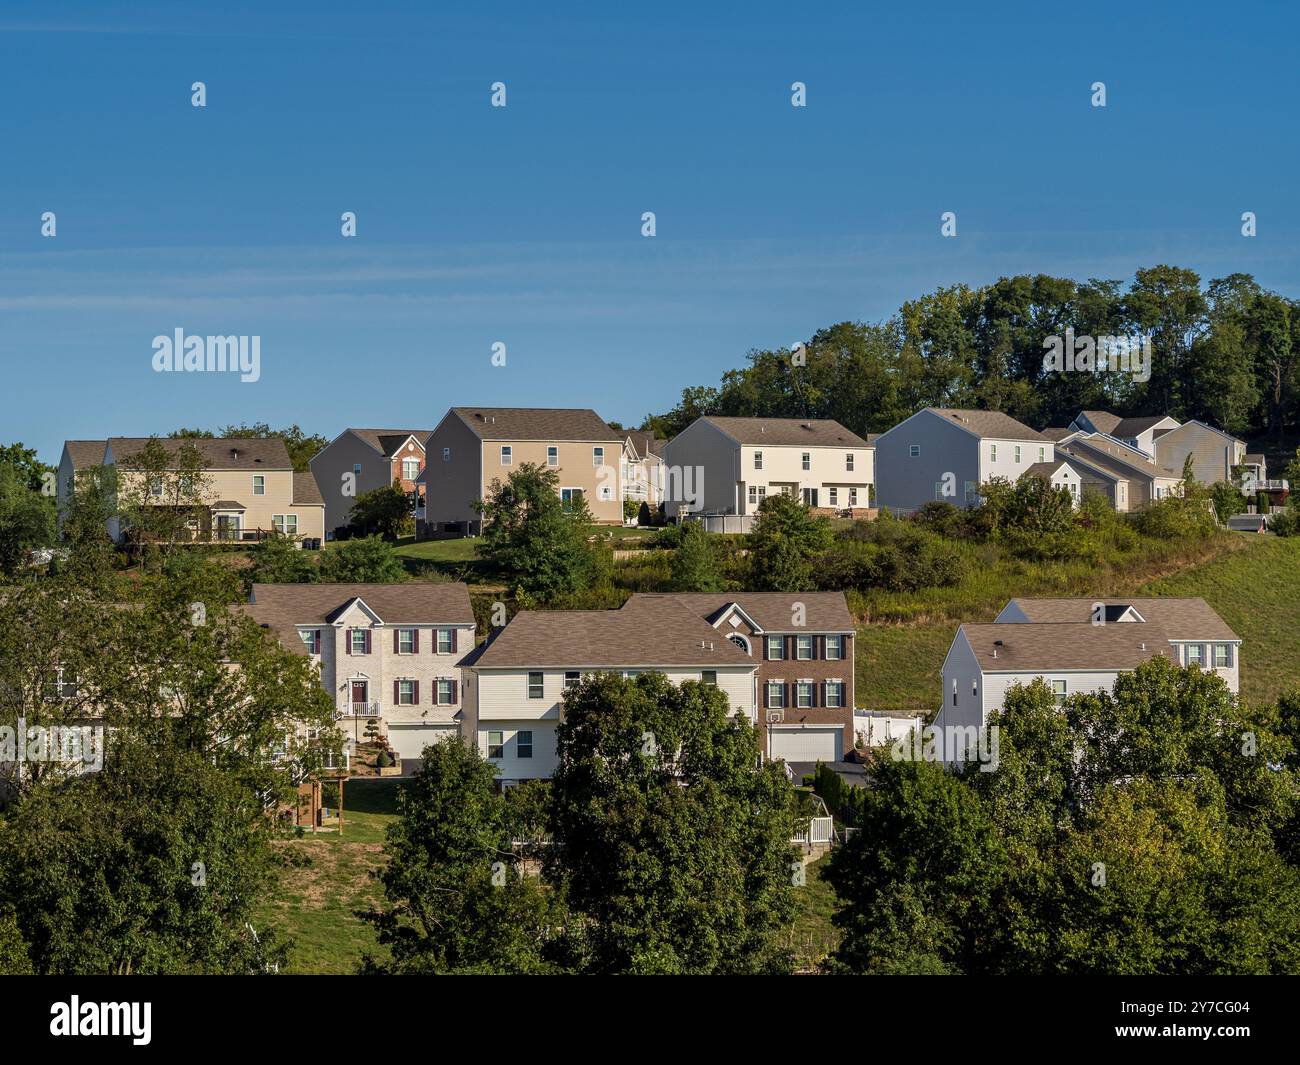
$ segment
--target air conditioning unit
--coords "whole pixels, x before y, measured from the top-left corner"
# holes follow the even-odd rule
[[[765,719],[768,724],[780,724],[783,720],[783,711],[779,709],[775,710],[767,710],[765,714]]]

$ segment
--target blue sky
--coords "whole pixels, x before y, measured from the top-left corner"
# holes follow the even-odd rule
[[[953,282],[983,283],[1016,271],[1127,279],[1138,267],[1171,261],[1213,277],[1240,270],[1289,295],[1300,295],[1296,5],[1158,4],[832,4],[478,5],[483,13],[443,12],[429,3],[56,3],[7,0],[0,10],[0,358],[4,371],[0,443],[21,439],[55,462],[63,439],[262,420],[334,435],[348,425],[434,425],[450,404],[589,406],[627,424],[674,404],[682,386],[714,382],[751,348],[790,344],[837,320],[885,318],[905,299]],[[261,336],[260,381],[152,372],[153,336],[186,332]],[[957,212],[958,237],[939,237],[941,212]],[[357,212],[358,237],[340,236],[341,212]],[[807,108],[790,107],[791,82],[807,83]],[[1239,235],[1244,210],[1258,214],[1259,236]],[[506,83],[508,107],[490,107],[490,85]],[[206,82],[207,108],[190,106],[192,82]],[[57,213],[57,237],[40,236],[43,211]],[[1107,107],[1090,106],[1092,82],[1106,82]],[[657,236],[641,237],[641,212],[656,212]],[[496,341],[507,344],[506,367],[489,364]]]

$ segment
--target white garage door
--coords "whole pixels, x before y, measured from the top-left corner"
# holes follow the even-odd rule
[[[458,735],[458,728],[453,725],[432,726],[425,724],[410,725],[389,722],[388,737],[391,746],[400,758],[418,759],[422,757],[424,746],[438,742],[448,735]]]
[[[784,759],[788,762],[816,762],[831,763],[840,761],[842,750],[843,728],[838,726],[807,726],[803,727],[773,728],[771,739],[771,757]]]

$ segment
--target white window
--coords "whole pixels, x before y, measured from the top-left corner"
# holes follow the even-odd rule
[[[1045,461],[1045,448],[1039,446],[1038,451],[1038,457],[1037,461],[1041,462]]]
[[[758,500],[757,491],[757,486],[751,484],[748,488],[748,501],[750,505],[756,505]]]
[[[442,450],[442,457],[444,462],[450,461],[451,457],[451,447],[444,447]]]
[[[757,449],[754,453],[754,469],[759,470],[763,469],[763,452]]]
[[[581,676],[580,671],[565,671],[563,682],[563,689],[566,690],[576,687],[580,682]]]
[[[796,694],[797,698],[796,706],[800,708],[807,708],[813,706],[813,691],[814,685],[812,682],[802,681],[797,684]]]
[[[354,477],[359,478],[361,474],[362,470],[361,464],[353,464],[353,473]]]
[[[1186,664],[1189,666],[1194,665],[1203,666],[1203,645],[1197,644],[1188,644],[1186,647]]]
[[[838,505],[838,489],[835,487],[828,487],[828,497],[829,505],[833,507]]]
[[[252,479],[252,491],[255,496],[265,495],[265,475],[254,475]]]
[[[544,695],[544,677],[542,672],[529,672],[527,680],[528,684],[528,699],[541,699]]]
[[[512,447],[508,445],[500,447],[500,464],[503,466],[510,466],[512,463]]]
[[[414,653],[415,630],[411,629],[398,629],[398,654],[410,654]]]
[[[558,460],[558,446],[548,446],[547,451],[547,465],[551,467],[555,467],[559,465]]]
[[[858,489],[855,487],[849,487],[849,507],[855,507],[858,505]]]
[[[1057,706],[1063,705],[1066,699],[1067,689],[1065,680],[1052,680],[1052,686],[1054,702]]]
[[[1214,666],[1218,668],[1231,668],[1232,664],[1232,645],[1221,643],[1214,645]]]
[[[603,501],[607,501],[612,500],[613,496],[612,491],[612,486],[604,485],[599,487],[599,498]]]
[[[810,453],[805,452],[801,454],[801,468],[806,471],[810,470],[811,466],[811,458]]]
[[[827,681],[825,687],[825,702],[827,707],[835,708],[844,707],[844,683],[840,681]]]
[[[828,635],[825,639],[825,657],[829,660],[842,660],[844,657],[844,635]]]
[[[282,534],[296,537],[298,529],[298,522],[297,515],[293,514],[286,515],[273,515],[273,526],[276,531]]]
[[[604,447],[593,447],[593,466],[599,467],[604,465]]]
[[[420,460],[417,458],[403,458],[402,463],[402,476],[404,480],[413,481],[418,477],[420,470]]]
[[[701,683],[710,686],[717,687],[717,672],[712,670],[706,670],[701,672]]]
[[[560,493],[562,502],[567,510],[572,505],[581,501],[583,497],[583,490],[579,488],[562,488]]]
[[[306,648],[309,653],[315,653],[315,644],[316,630],[299,630],[299,634]]]
[[[990,445],[990,460],[996,462],[997,458],[997,448],[996,444],[992,444],[994,445]]]
[[[813,657],[813,637],[801,635],[796,638],[796,659],[801,660],[811,660]]]
[[[487,757],[490,759],[500,759],[503,757],[504,739],[504,733],[501,731],[493,730],[488,732],[488,748]]]
[[[1014,448],[1014,459],[1016,463],[1021,463],[1022,450],[1021,446],[1017,445]]]
[[[852,472],[855,468],[855,455],[852,451],[845,454],[845,464],[846,471]]]
[[[150,479],[149,486],[150,494],[155,497],[162,497],[164,493],[162,478],[155,476]]]
[[[453,681],[449,679],[438,679],[436,683],[436,702],[440,705],[451,705],[453,702]]]
[[[414,705],[415,701],[415,681],[407,679],[398,679],[398,705]]]
[[[767,645],[767,656],[769,660],[779,660],[784,659],[784,638],[779,635],[770,635],[766,637]]]
[[[453,630],[449,628],[439,628],[437,631],[437,653],[442,654],[450,654],[453,650]]]
[[[913,444],[909,446],[909,457],[919,457],[921,453],[920,445]]]
[[[351,630],[351,652],[355,655],[365,654],[367,643],[367,632],[363,629],[355,628]]]
[[[516,735],[516,756],[519,758],[531,758],[533,755],[533,734],[531,730],[519,730]]]
[[[784,683],[777,681],[769,681],[767,684],[767,706],[773,708],[783,708],[785,701],[785,694]]]

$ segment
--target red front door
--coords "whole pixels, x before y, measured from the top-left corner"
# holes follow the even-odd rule
[[[365,705],[367,701],[367,682],[355,680],[351,682],[351,701],[353,705],[354,713],[359,712],[364,712]]]

